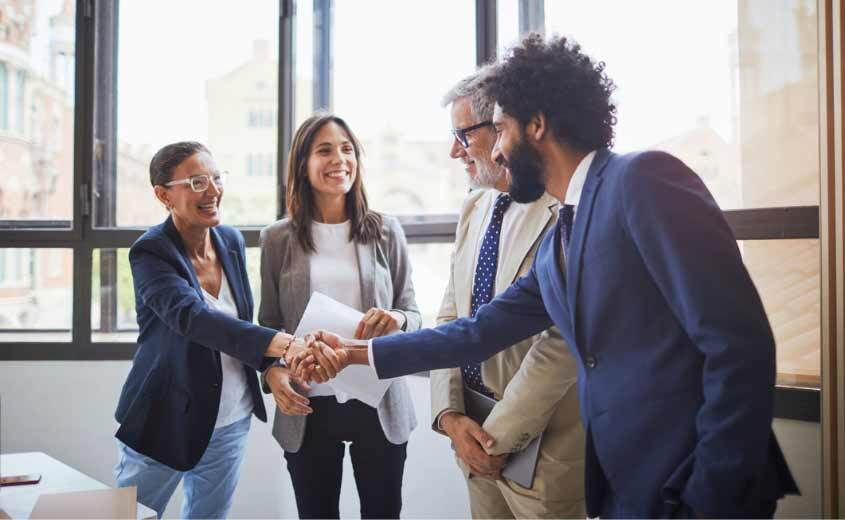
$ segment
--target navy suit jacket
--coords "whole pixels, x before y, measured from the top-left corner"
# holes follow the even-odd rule
[[[590,167],[578,207],[564,274],[561,270],[560,230],[551,230],[541,244],[531,271],[489,304],[482,307],[474,319],[461,319],[437,328],[374,339],[373,362],[381,378],[458,365],[469,359],[479,362],[523,338],[556,324],[579,362],[579,390],[582,418],[588,431],[587,500],[589,516],[598,516],[604,489],[590,482],[608,482],[617,499],[634,515],[648,517],[671,516],[685,506],[706,517],[746,517],[762,515],[778,497],[797,490],[771,430],[775,376],[775,348],[772,332],[757,292],[745,268],[734,237],[721,212],[701,180],[679,160],[661,151],[619,155],[600,149]]]
[[[255,416],[266,422],[266,413],[255,370],[264,369],[274,358],[264,358],[264,353],[277,331],[252,323],[253,301],[245,264],[244,242],[240,232],[225,225],[210,229],[211,239],[235,300],[239,319],[211,309],[205,303],[199,282],[172,220],[169,216],[164,223],[152,227],[134,243],[129,253],[136,299],[136,309],[139,328],[138,346],[130,372],[122,390],[115,416],[120,426],[115,436],[129,447],[177,470],[186,471],[196,466],[206,449],[212,435],[219,407],[222,381],[220,351],[243,362]]]

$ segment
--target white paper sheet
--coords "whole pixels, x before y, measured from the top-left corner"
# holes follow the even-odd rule
[[[346,338],[354,337],[355,330],[363,314],[355,309],[341,303],[320,292],[314,291],[303,315],[295,332],[295,336],[301,336],[319,329],[327,330]],[[356,365],[351,365],[340,372],[337,377],[328,382],[337,395],[338,401],[343,402],[351,398],[357,399],[372,407],[377,407],[390,385],[396,378],[382,380],[378,379],[374,370],[370,366]]]

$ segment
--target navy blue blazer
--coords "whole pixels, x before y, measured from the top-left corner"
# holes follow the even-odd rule
[[[220,351],[242,361],[257,418],[266,422],[267,416],[255,371],[265,368],[274,358],[264,358],[264,353],[277,331],[252,323],[253,301],[245,264],[244,241],[239,231],[226,225],[210,229],[211,239],[235,301],[240,320],[211,309],[205,303],[199,282],[172,220],[169,216],[164,223],[152,227],[134,243],[129,253],[136,299],[136,309],[139,328],[138,346],[131,369],[122,390],[115,416],[120,426],[115,436],[133,449],[175,469],[185,471],[196,466],[206,449],[212,435],[219,407],[222,381]]]
[[[588,514],[597,517],[603,494],[597,472],[602,470],[614,494],[633,514],[645,517],[674,516],[683,505],[706,517],[750,517],[765,514],[774,500],[797,490],[771,429],[775,375],[775,344],[768,320],[724,216],[698,176],[679,160],[661,151],[619,155],[600,149],[590,167],[577,210],[565,275],[561,271],[560,230],[551,230],[540,245],[531,271],[489,304],[482,307],[474,319],[463,319],[432,329],[380,338],[373,342],[374,363],[381,378],[457,366],[469,359],[479,361],[553,324],[557,326],[579,362],[579,392],[582,416],[588,435],[586,478]]]

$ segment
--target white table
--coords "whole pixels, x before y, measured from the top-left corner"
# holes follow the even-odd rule
[[[37,473],[41,474],[41,481],[37,484],[0,487],[0,508],[13,519],[28,518],[39,496],[43,494],[108,489],[106,485],[84,474],[41,452],[20,453],[0,455],[0,472],[5,476]],[[155,511],[139,503],[137,510],[137,519],[157,519]]]

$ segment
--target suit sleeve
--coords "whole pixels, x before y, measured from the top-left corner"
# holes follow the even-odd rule
[[[415,300],[415,293],[412,280],[412,273],[407,244],[403,229],[397,220],[390,219],[390,231],[391,235],[388,241],[388,259],[392,280],[394,296],[393,309],[401,311],[405,315],[406,321],[404,331],[415,331],[421,327],[422,319]]]
[[[157,317],[176,333],[210,349],[221,351],[239,360],[248,366],[257,370],[263,366],[264,354],[276,331],[228,315],[209,308],[186,279],[180,276],[172,264],[164,258],[153,240],[145,240],[137,243],[130,249],[129,257],[136,293],[144,305],[150,308]]]
[[[517,372],[508,384],[503,395],[483,424],[483,428],[497,440],[488,452],[495,455],[522,450],[532,440],[545,430],[552,416],[557,410],[562,399],[568,399],[573,403],[572,416],[578,417],[577,398],[577,364],[556,327],[552,327],[533,338],[533,342]],[[574,423],[581,421],[577,418]]]
[[[448,368],[431,371],[430,376],[431,412],[432,429],[438,433],[442,433],[437,423],[440,415],[447,410],[453,410],[459,413],[465,413],[465,405],[463,395],[463,382],[460,368]],[[453,250],[450,261],[450,274],[436,321],[438,325],[454,321],[457,317],[457,309],[455,300],[454,273],[455,251]]]
[[[429,329],[423,329],[413,333],[397,334],[373,339],[372,345],[372,363],[380,379],[391,378],[429,370],[457,367],[468,361],[480,362],[521,340],[549,327],[552,323],[545,309],[536,276],[536,259],[531,271],[488,304],[481,306],[474,318],[464,318]]]
[[[741,511],[732,509],[731,504],[741,504],[749,484],[763,468],[766,460],[773,409],[773,394],[775,379],[775,350],[773,336],[759,296],[744,265],[734,237],[720,210],[699,178],[680,161],[659,151],[640,154],[623,176],[623,200],[624,222],[649,272],[686,332],[703,356],[703,402],[697,416],[698,443],[695,449],[693,471],[681,496],[698,514],[706,516],[742,516]]]

